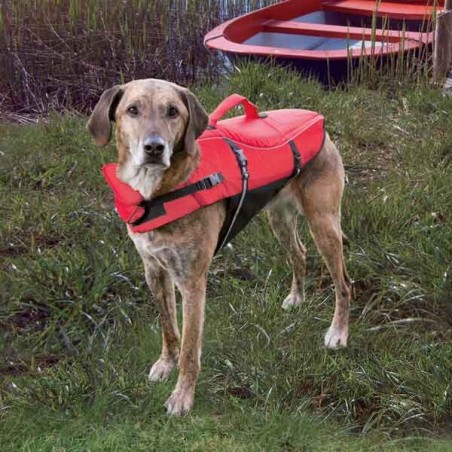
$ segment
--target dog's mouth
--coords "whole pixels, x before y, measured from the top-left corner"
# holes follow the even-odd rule
[[[158,155],[152,154],[145,154],[143,158],[142,165],[143,166],[149,169],[152,168],[167,169],[171,164],[171,159],[166,149],[165,152]]]
[[[142,169],[149,173],[149,172],[157,174],[161,174],[167,170],[170,166],[160,161],[158,162],[148,162],[144,163],[138,167],[137,166],[137,170]]]
[[[147,156],[144,160],[142,166],[148,167],[157,166],[164,167],[168,167],[169,165],[165,163],[163,158],[161,157],[155,157]]]

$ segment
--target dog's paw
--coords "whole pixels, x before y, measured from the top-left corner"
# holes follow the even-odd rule
[[[181,416],[187,414],[191,409],[193,405],[194,399],[194,391],[185,391],[176,389],[168,399],[165,403],[165,406],[169,415],[177,416]]]
[[[325,336],[324,342],[326,347],[330,349],[336,349],[347,346],[348,333],[347,329],[339,329],[334,327],[330,327]]]
[[[283,302],[282,307],[283,309],[288,310],[296,306],[300,305],[304,303],[304,296],[300,294],[296,293],[292,293],[287,296]]]
[[[175,366],[176,365],[176,361],[172,359],[165,359],[161,358],[157,361],[156,361],[152,367],[148,376],[148,380],[151,382],[161,381],[165,381],[168,377]]]

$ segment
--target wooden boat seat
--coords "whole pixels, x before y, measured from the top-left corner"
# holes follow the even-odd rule
[[[402,38],[407,39],[419,40],[421,35],[417,32],[413,32],[393,30],[384,30],[358,27],[344,26],[340,25],[322,24],[289,21],[271,20],[264,24],[262,31],[270,33],[281,33],[296,34],[326,37],[341,38],[348,37],[354,39],[370,39],[374,37],[396,42]]]
[[[431,5],[419,4],[413,4],[389,2],[383,1],[377,4],[373,1],[359,0],[327,0],[322,3],[323,8],[326,10],[335,11],[344,13],[364,15],[372,16],[376,10],[378,16],[388,16],[395,19],[416,20],[423,20],[427,17],[431,17],[435,11],[435,7]],[[436,6],[436,10],[443,9]]]

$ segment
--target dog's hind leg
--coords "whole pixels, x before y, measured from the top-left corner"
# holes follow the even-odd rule
[[[351,283],[346,271],[343,255],[342,246],[342,237],[337,215],[326,214],[324,215],[317,215],[308,219],[310,230],[318,249],[326,264],[333,280],[335,288],[335,309],[333,319],[330,327],[325,336],[325,346],[329,348],[335,348],[347,345],[348,331],[349,309],[351,294]]]
[[[271,227],[275,235],[288,254],[292,267],[292,281],[291,292],[285,299],[282,306],[285,309],[298,305],[304,302],[304,281],[306,269],[306,249],[298,237],[297,226],[297,218],[299,214],[296,201],[290,192],[282,192],[273,203],[269,205],[268,215]]]
[[[349,310],[351,295],[351,282],[346,270],[343,253],[343,236],[340,223],[340,207],[344,183],[344,173],[340,157],[332,144],[328,141],[326,150],[315,163],[314,169],[296,187],[297,198],[299,198],[311,232],[318,249],[326,264],[335,286],[335,307],[334,316],[330,327],[325,336],[325,344],[329,349],[347,345],[348,332]]]
[[[179,355],[179,348],[180,335],[177,323],[177,318],[175,294],[174,283],[171,277],[166,270],[160,267],[158,263],[150,259],[144,259],[145,273],[147,283],[153,294],[159,311],[162,330],[162,349],[160,357],[154,364],[151,369],[148,377],[150,381],[166,380],[169,375],[177,363]]]

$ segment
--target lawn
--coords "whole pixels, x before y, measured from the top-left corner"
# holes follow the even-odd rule
[[[396,81],[329,91],[284,70],[248,64],[220,86],[202,86],[194,90],[210,112],[224,96],[236,91],[249,97],[263,109],[304,108],[320,111],[327,119],[327,128],[343,154],[348,180],[343,206],[343,228],[348,237],[345,260],[354,283],[349,348],[337,351],[324,350],[322,340],[333,314],[333,285],[303,222],[299,230],[308,249],[307,303],[287,313],[280,306],[290,287],[291,275],[286,257],[268,229],[263,213],[213,261],[209,281],[202,367],[193,413],[183,418],[168,418],[162,406],[174,386],[175,376],[167,383],[148,385],[146,376],[160,349],[160,329],[156,311],[144,281],[141,261],[113,208],[112,197],[100,174],[101,165],[116,158],[113,144],[104,150],[96,149],[85,129],[86,118],[74,114],[54,115],[32,125],[0,125],[0,188],[2,198],[0,260],[1,294],[0,317],[0,442],[3,450],[288,450],[452,450],[452,286],[451,282],[452,228],[452,98],[425,84]]]

